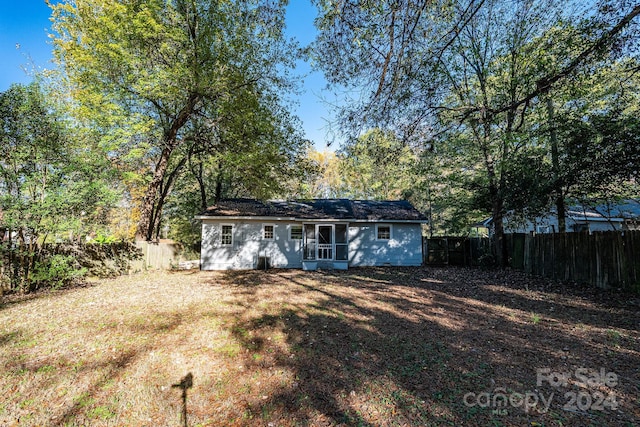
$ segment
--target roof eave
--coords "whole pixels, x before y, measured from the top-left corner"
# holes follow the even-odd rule
[[[273,221],[296,221],[297,219],[293,217],[283,217],[261,216],[221,216],[203,215],[199,215],[194,217],[194,219],[199,220],[250,220]]]
[[[586,217],[570,216],[571,219],[575,221],[594,222],[624,222],[624,218],[606,218],[590,217]]]
[[[365,219],[343,218],[307,218],[285,217],[255,216],[219,216],[199,215],[194,217],[194,219],[199,220],[234,221],[243,220],[266,221],[282,221],[305,222],[328,222],[332,223],[337,222],[360,223],[412,223],[425,224],[429,221],[425,219],[413,219],[409,220],[393,219]]]

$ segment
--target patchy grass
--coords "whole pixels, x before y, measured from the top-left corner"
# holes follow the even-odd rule
[[[48,293],[0,306],[0,425],[41,426],[142,426],[179,425],[182,406],[180,390],[170,387],[191,371],[194,387],[188,390],[188,420],[190,426],[395,426],[628,426],[640,424],[639,296],[611,294],[578,288],[559,294],[551,283],[517,273],[464,269],[382,268],[327,272],[278,271],[150,273],[99,282],[91,287]],[[548,411],[540,397],[550,401]]]

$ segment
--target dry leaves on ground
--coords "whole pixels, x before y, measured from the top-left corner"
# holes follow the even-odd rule
[[[188,420],[190,426],[264,425],[435,426],[631,426],[640,424],[640,348],[638,331],[640,296],[558,284],[511,271],[446,268],[389,268],[317,272],[283,271],[149,273],[99,282],[95,286],[39,295],[27,300],[8,302],[0,308],[0,396],[0,425],[53,425],[140,426],[179,425],[182,408],[180,390],[170,386],[191,372],[194,387],[187,390]]]

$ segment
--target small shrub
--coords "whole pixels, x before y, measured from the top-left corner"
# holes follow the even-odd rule
[[[609,342],[616,347],[619,347],[622,336],[622,335],[619,331],[611,329],[608,329],[606,332]]]
[[[70,284],[74,281],[86,275],[88,269],[76,267],[75,258],[71,256],[55,254],[40,261],[36,261],[33,272],[31,276],[32,289],[37,289],[41,287],[49,287],[53,289],[57,289]]]
[[[106,406],[98,406],[88,411],[87,415],[91,418],[106,420],[112,419],[117,415],[110,407]]]

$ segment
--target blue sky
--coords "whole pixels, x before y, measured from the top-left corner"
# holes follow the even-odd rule
[[[5,91],[13,83],[29,83],[34,70],[40,70],[52,67],[51,58],[51,46],[48,36],[50,10],[44,0],[0,0],[0,91]],[[326,149],[326,140],[333,137],[328,131],[327,123],[333,119],[332,111],[322,99],[326,98],[331,99],[331,95],[324,90],[326,83],[321,73],[311,71],[309,64],[299,62],[296,72],[305,76],[301,95],[295,99],[299,104],[295,112],[300,117],[307,138],[313,141],[318,150]],[[297,38],[301,45],[308,45],[314,38],[316,33],[313,24],[316,12],[309,0],[290,0],[287,12],[287,30],[290,36]]]

